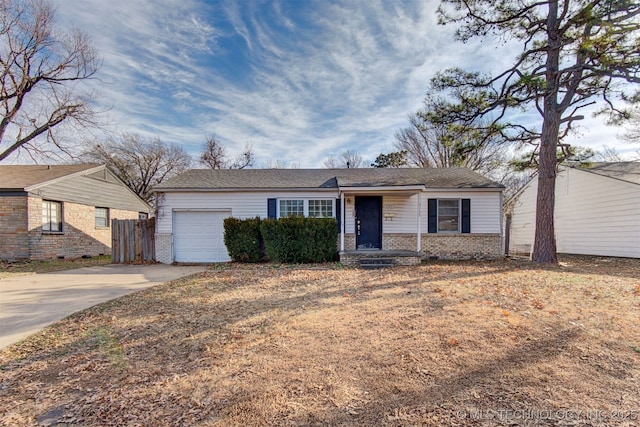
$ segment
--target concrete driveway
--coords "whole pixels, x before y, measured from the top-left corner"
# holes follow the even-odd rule
[[[73,313],[129,293],[207,270],[205,266],[174,266],[158,264],[148,265],[114,265],[96,266],[53,273],[35,274],[0,279],[0,349],[12,344]]]

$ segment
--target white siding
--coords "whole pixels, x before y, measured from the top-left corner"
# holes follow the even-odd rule
[[[268,214],[267,200],[271,198],[306,199],[334,199],[339,197],[337,191],[330,191],[326,192],[209,192],[194,192],[166,193],[160,196],[158,202],[157,233],[172,233],[172,210],[182,210],[186,209],[197,210],[227,210],[231,212],[231,216],[242,219],[256,217],[267,218]]]
[[[383,233],[417,233],[417,207],[418,195],[414,195],[410,197],[404,196],[387,196],[383,197]],[[394,218],[384,218],[384,214],[392,214]],[[423,226],[423,231],[425,230]]]
[[[428,221],[427,210],[428,199],[432,198],[441,199],[470,199],[471,221],[471,233],[482,233],[497,234],[501,233],[501,220],[502,212],[500,192],[483,192],[461,191],[459,192],[427,192],[422,195],[423,208],[422,229],[426,234]]]
[[[467,198],[471,200],[471,233],[501,233],[501,198],[499,192],[484,192],[463,191],[459,192],[426,192],[421,195],[422,207],[421,229],[423,233],[427,233],[427,199],[432,198],[454,198],[458,199]],[[417,233],[417,207],[418,195],[406,196],[384,195],[383,200],[383,214],[394,214],[393,219],[383,219],[383,233]],[[345,223],[346,233],[353,233],[355,228],[354,213],[354,196],[348,196],[345,200]]]
[[[232,216],[238,218],[267,217],[267,202],[268,198],[331,199],[339,198],[338,191],[327,192],[243,192],[191,192],[169,193],[160,196],[158,203],[157,233],[172,233],[172,213],[174,209],[229,210]],[[471,198],[471,233],[501,233],[501,202],[500,191],[460,191],[458,192],[427,192],[422,194],[422,232],[427,233],[427,198]],[[383,213],[394,213],[393,219],[383,220],[383,233],[417,233],[417,222],[416,218],[418,194],[409,197],[404,195],[383,195]],[[346,196],[344,209],[346,233],[354,233],[354,196]]]
[[[537,179],[530,181],[514,202],[512,214],[512,219],[510,227],[510,238],[509,251],[512,253],[516,252],[521,253],[530,253],[532,248],[534,235],[535,223],[535,212],[537,189]]]
[[[569,168],[559,173],[556,183],[555,222],[557,247],[558,252],[564,253],[602,255],[631,257],[640,257],[640,185],[630,183],[580,170]],[[533,244],[535,202],[537,190],[537,181],[533,183],[524,191],[514,207],[512,223],[512,244]]]

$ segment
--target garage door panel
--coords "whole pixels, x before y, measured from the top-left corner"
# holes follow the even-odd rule
[[[224,231],[223,220],[231,215],[231,211],[203,211],[183,212],[179,211],[174,213],[173,233],[174,237],[174,253],[176,262],[225,262],[230,260],[224,241]]]

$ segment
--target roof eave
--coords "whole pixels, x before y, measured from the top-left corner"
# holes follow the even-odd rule
[[[369,192],[373,191],[380,192],[421,192],[425,191],[425,185],[399,185],[397,186],[339,186],[338,189],[342,192],[350,192],[354,193],[359,192]]]
[[[151,191],[154,193],[179,192],[254,192],[277,191],[286,191],[290,192],[297,191],[331,192],[339,191],[337,187],[331,187],[327,188],[319,187],[263,187],[245,187],[247,188],[239,187],[216,188],[190,187],[168,187],[166,188],[155,188]]]

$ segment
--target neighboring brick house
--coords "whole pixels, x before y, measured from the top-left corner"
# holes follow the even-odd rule
[[[402,264],[415,264],[426,258],[452,259],[495,258],[502,256],[502,186],[466,168],[398,169],[297,169],[189,170],[153,188],[157,195],[156,257],[159,262],[213,262],[228,261],[229,257],[223,241],[223,221],[225,217],[249,218],[253,217],[274,218],[290,216],[335,217],[340,229],[338,244],[341,262],[351,264],[363,257],[391,254]],[[404,252],[399,259],[395,252]]]
[[[42,260],[56,258],[75,258],[83,256],[94,256],[111,253],[111,219],[136,219],[149,216],[151,208],[103,165],[87,164],[71,165],[48,165],[0,166],[0,260],[16,260],[23,259]]]

